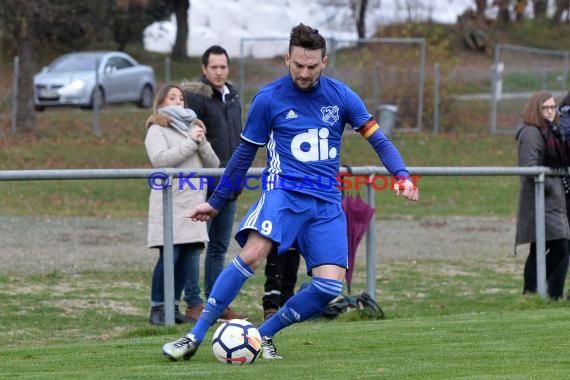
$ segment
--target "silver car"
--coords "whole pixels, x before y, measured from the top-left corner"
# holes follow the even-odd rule
[[[140,64],[132,57],[126,53],[115,51],[88,51],[65,54],[54,60],[39,73],[34,76],[34,100],[36,110],[43,111],[45,107],[58,106],[79,106],[83,108],[93,108],[96,104],[99,108],[105,104],[130,103],[136,103],[138,107],[145,108],[151,107],[155,90],[155,80],[154,69],[149,66]]]

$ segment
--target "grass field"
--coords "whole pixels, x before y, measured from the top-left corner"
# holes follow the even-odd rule
[[[4,307],[0,311],[0,373],[6,378],[164,378],[168,376],[218,379],[231,378],[328,379],[333,377],[399,379],[445,379],[462,378],[485,379],[532,379],[542,376],[549,379],[565,379],[570,366],[567,322],[570,315],[568,302],[553,302],[518,295],[519,273],[494,272],[492,266],[504,267],[504,262],[482,263],[470,259],[445,263],[465,272],[445,277],[435,268],[442,263],[426,261],[414,266],[407,262],[388,263],[393,280],[380,282],[380,302],[388,317],[384,320],[365,320],[351,312],[334,321],[320,320],[293,326],[279,334],[275,341],[286,360],[274,362],[260,360],[244,368],[223,365],[214,358],[206,341],[191,362],[171,363],[159,354],[162,344],[185,333],[186,326],[164,328],[149,326],[141,316],[147,309],[146,293],[148,288],[148,273],[110,272],[1,277],[0,301]],[[239,309],[259,316],[259,299],[262,277],[257,275],[236,300]],[[497,293],[488,293],[489,288],[500,289]],[[353,287],[362,288],[359,278]]]
[[[129,337],[104,341],[74,339],[62,344],[9,349],[3,349],[0,367],[5,378],[165,378],[238,379],[264,378],[285,379],[323,379],[340,378],[363,379],[532,379],[539,377],[550,379],[566,379],[570,361],[567,354],[569,344],[560,333],[566,329],[570,310],[547,309],[529,311],[525,313],[497,313],[458,315],[436,318],[413,318],[402,320],[355,322],[310,322],[290,328],[281,334],[280,348],[287,359],[280,361],[257,361],[253,365],[240,367],[223,365],[215,360],[208,347],[201,348],[191,362],[171,363],[156,354],[165,336],[143,336],[139,333]]]
[[[334,321],[317,320],[291,327],[276,336],[276,343],[286,360],[274,362],[260,360],[250,367],[226,367],[215,360],[206,341],[192,362],[172,363],[160,356],[160,345],[185,333],[187,326],[159,328],[147,324],[149,272],[119,268],[112,271],[29,273],[0,274],[0,378],[196,378],[221,379],[233,378],[316,379],[344,378],[399,379],[566,379],[570,370],[569,302],[544,301],[537,297],[520,295],[521,279],[520,269],[523,258],[459,256],[452,259],[396,259],[383,261],[383,275],[377,279],[378,299],[387,316],[386,320],[367,320],[351,312]],[[106,107],[101,116],[102,138],[90,135],[91,113],[74,110],[51,110],[39,115],[39,131],[34,135],[6,135],[0,142],[0,169],[109,168],[149,167],[143,145],[145,112],[129,107]],[[0,214],[5,215],[91,216],[117,218],[146,216],[148,189],[146,181],[71,181],[13,182],[0,184]],[[378,218],[417,218],[459,215],[514,217],[518,178],[430,178],[421,179],[422,200],[416,204],[403,206],[388,192],[378,192]],[[513,136],[442,135],[422,134],[395,135],[393,139],[410,166],[515,166],[516,158]],[[371,149],[356,136],[346,134],[342,161],[353,166],[378,164]],[[258,324],[263,276],[259,275],[246,284],[235,305],[252,316],[252,321]],[[365,280],[360,266],[352,288],[364,289]],[[242,199],[240,213],[256,194],[245,193]],[[414,244],[413,231],[409,232],[406,244]]]

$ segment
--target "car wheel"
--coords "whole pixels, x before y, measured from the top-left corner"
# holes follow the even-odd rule
[[[103,107],[105,103],[105,97],[102,88],[98,87],[93,91],[91,98],[91,101],[89,105],[89,109],[94,109],[94,108],[96,104],[99,109]]]
[[[145,85],[141,91],[140,98],[137,104],[138,108],[149,108],[152,106],[153,100],[153,92],[151,86],[147,85]]]
[[[41,112],[45,110],[45,106],[43,106],[35,105],[35,110]]]

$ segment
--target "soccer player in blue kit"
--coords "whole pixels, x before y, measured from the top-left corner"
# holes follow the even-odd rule
[[[218,277],[199,319],[188,334],[163,346],[163,354],[172,360],[188,359],[195,354],[208,329],[238,294],[242,286],[273,249],[284,255],[291,245],[299,249],[305,259],[308,272],[312,277],[311,284],[290,298],[276,314],[258,327],[262,340],[262,358],[267,359],[281,359],[271,337],[289,325],[309,319],[318,313],[333,299],[341,293],[348,263],[348,251],[346,218],[341,206],[341,194],[335,182],[339,170],[341,139],[345,124],[349,124],[373,146],[383,164],[394,177],[403,179],[394,189],[395,193],[413,201],[419,200],[419,191],[412,181],[401,156],[393,144],[383,133],[359,97],[344,83],[321,74],[327,63],[326,42],[316,29],[300,24],[291,29],[288,54],[284,57],[290,73],[263,87],[254,97],[242,136],[242,142],[234,153],[222,176],[228,180],[220,183],[208,202],[196,205],[187,216],[194,221],[206,221],[215,216],[233,189],[228,185],[244,178],[254,159],[258,148],[267,146],[267,165],[264,171],[261,195],[242,219],[236,239],[242,248],[240,252]]]

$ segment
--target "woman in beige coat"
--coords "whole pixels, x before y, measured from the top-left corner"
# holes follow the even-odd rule
[[[217,168],[220,162],[205,136],[205,126],[191,109],[186,108],[183,90],[175,84],[167,84],[156,95],[153,115],[148,118],[146,125],[148,129],[145,141],[146,150],[152,166],[156,168]],[[187,322],[185,316],[179,311],[178,303],[187,280],[198,283],[199,273],[195,268],[199,268],[200,253],[209,239],[205,223],[193,222],[185,217],[185,212],[194,205],[205,201],[207,188],[200,184],[199,178],[191,179],[192,186],[185,182],[175,178],[172,184],[174,278],[175,304],[175,323]],[[151,288],[151,310],[149,322],[156,325],[164,324],[163,226],[162,201],[162,188],[153,182],[150,197],[148,223],[148,247],[159,249],[159,257],[154,269]]]

